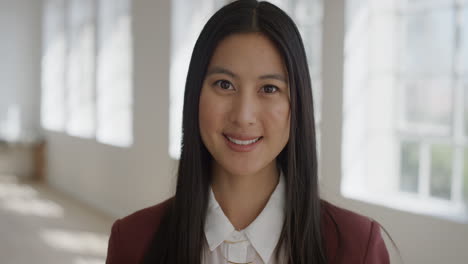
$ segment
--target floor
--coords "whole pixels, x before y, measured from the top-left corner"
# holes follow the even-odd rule
[[[109,217],[91,209],[42,183],[22,181],[13,176],[0,174],[0,264],[27,264],[32,263],[43,264],[101,264],[105,262],[109,233],[113,220]]]

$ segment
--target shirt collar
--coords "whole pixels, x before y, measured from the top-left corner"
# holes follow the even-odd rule
[[[260,214],[248,227],[243,230],[252,245],[265,263],[267,264],[279,240],[284,220],[285,190],[284,176],[281,172],[279,182],[270,197],[265,207]],[[211,252],[216,249],[235,229],[228,219],[225,215],[215,198],[212,190],[210,187],[209,203],[205,223],[205,235]]]

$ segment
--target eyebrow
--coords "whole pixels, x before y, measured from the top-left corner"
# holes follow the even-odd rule
[[[207,76],[214,74],[225,74],[235,79],[239,79],[239,76],[234,73],[231,71],[222,67],[217,66],[213,66],[207,73]],[[276,74],[268,74],[259,76],[259,79],[273,79],[281,81],[287,84],[287,81],[285,77],[281,74],[274,73]]]

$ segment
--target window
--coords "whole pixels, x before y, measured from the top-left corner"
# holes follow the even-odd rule
[[[67,39],[65,29],[65,0],[49,0],[44,2],[43,39],[42,76],[41,118],[42,126],[46,129],[58,131],[64,130],[65,124],[65,71]]]
[[[132,52],[130,16],[130,0],[111,1],[107,0],[94,1],[90,0],[46,0],[44,4],[42,76],[42,101],[41,118],[42,126],[46,129],[62,132],[66,132],[70,135],[87,138],[95,138],[100,142],[117,146],[126,147],[131,145],[133,140],[132,129]]]
[[[197,2],[185,0],[175,0],[171,2],[173,6],[172,23],[172,39],[171,43],[172,51],[171,55],[170,100],[170,136],[169,153],[172,158],[178,159],[180,155],[182,134],[182,115],[185,80],[187,73],[191,54],[197,38],[203,26],[214,12],[230,1],[226,0],[202,0]],[[278,6],[288,13],[293,18],[301,33],[308,58],[310,74],[311,74],[315,108],[315,116],[317,124],[317,141],[319,142],[320,121],[321,75],[321,49],[322,9],[322,0],[276,0],[270,2]]]
[[[98,65],[97,92],[97,139],[101,142],[119,146],[130,146],[133,140],[132,123],[132,104],[133,100],[132,87],[132,59],[131,52],[132,48],[131,35],[130,12],[130,0],[100,0],[99,5],[98,21],[99,35],[97,65]]]
[[[95,17],[93,5],[93,1],[89,0],[70,0],[67,15],[66,14],[68,28],[67,32],[68,46],[68,54],[66,62],[66,81],[65,85],[67,98],[66,113],[68,113],[66,121],[66,130],[71,135],[80,136],[88,138],[93,137],[95,129],[95,122],[94,118],[95,108],[94,100],[95,60]]]
[[[383,203],[389,206],[416,212],[458,219],[467,219],[468,189],[468,159],[465,155],[467,146],[466,119],[465,111],[468,107],[467,73],[468,1],[434,0],[430,1],[400,0],[370,1],[347,1],[347,31],[345,47],[345,70],[343,138],[343,174],[342,191],[345,196]]]

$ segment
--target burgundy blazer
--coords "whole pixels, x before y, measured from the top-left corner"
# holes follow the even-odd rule
[[[333,264],[390,264],[389,256],[380,232],[380,227],[378,223],[365,217],[344,209],[339,208],[325,201],[322,201],[322,218],[323,232],[328,263]],[[159,204],[136,212],[124,218],[118,220],[113,224],[108,247],[108,252],[106,264],[139,264],[151,242],[169,203],[172,198]]]

